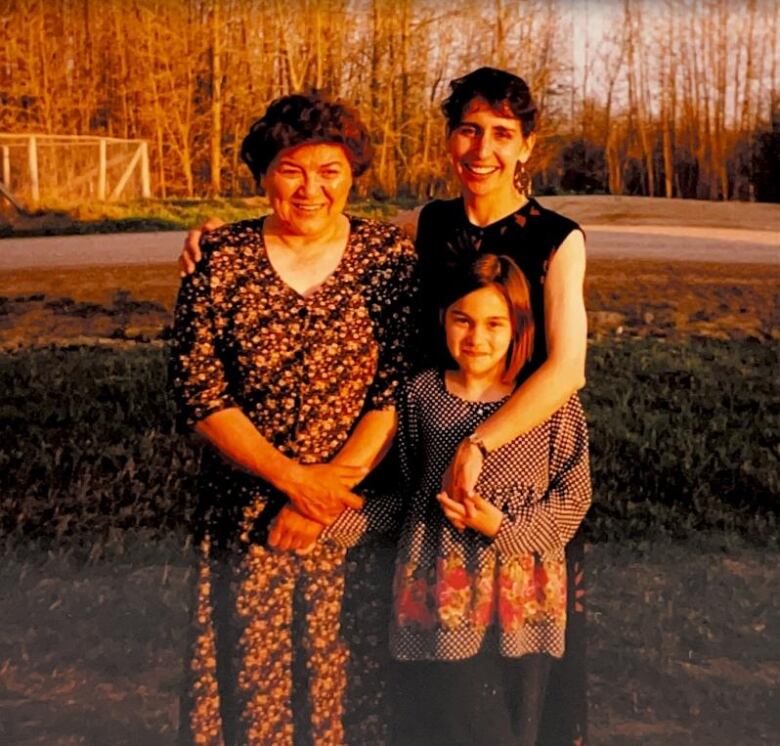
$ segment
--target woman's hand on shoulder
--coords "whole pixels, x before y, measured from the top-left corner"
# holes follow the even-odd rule
[[[328,526],[347,508],[360,509],[363,504],[363,498],[349,491],[364,478],[369,471],[363,467],[353,466],[330,463],[307,465],[296,464],[284,478],[281,488],[295,507],[303,516]]]
[[[209,217],[199,228],[188,231],[185,242],[178,260],[181,278],[195,272],[195,267],[202,257],[200,246],[200,241],[203,234],[217,229],[226,224],[221,219],[214,217]]]

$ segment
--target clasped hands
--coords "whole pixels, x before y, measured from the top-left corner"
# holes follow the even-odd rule
[[[468,440],[464,440],[460,444],[451,464],[443,477],[441,491],[436,496],[445,516],[456,529],[462,532],[468,527],[492,538],[498,533],[503,517],[502,511],[474,491],[483,463],[483,456],[479,448]]]
[[[292,550],[299,554],[306,554],[312,551],[325,527],[333,523],[345,508],[361,509],[364,500],[350,491],[364,478],[367,472],[365,468],[332,463],[306,466],[298,465],[292,470],[284,490],[290,499],[272,523],[268,540],[269,546],[280,551]],[[497,534],[503,518],[502,511],[473,490],[484,463],[480,449],[465,439],[460,445],[442,481],[442,488],[437,498],[445,516],[459,532],[469,527],[491,538]]]
[[[312,551],[325,527],[333,523],[345,508],[361,509],[364,500],[350,491],[366,476],[367,470],[363,467],[344,465],[332,462],[327,464],[296,465],[290,471],[283,483],[282,488],[289,498],[289,503],[284,506],[271,524],[268,539],[269,546],[279,551],[294,551],[299,554],[307,554]]]

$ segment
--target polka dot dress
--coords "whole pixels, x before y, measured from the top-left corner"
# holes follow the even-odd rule
[[[563,550],[581,523],[591,501],[587,429],[578,396],[574,396],[547,421],[488,455],[475,490],[505,513],[498,534],[491,539],[469,529],[460,534],[446,519],[435,497],[440,488],[441,478],[461,441],[505,402],[471,402],[449,393],[441,371],[427,370],[412,379],[400,394],[398,445],[404,484],[402,493],[371,498],[362,511],[346,511],[324,536],[346,547],[374,532],[386,532],[402,524],[393,588],[393,618],[390,642],[393,656],[401,660],[456,660],[476,655],[488,634],[495,636],[501,655],[515,658],[530,653],[546,653],[559,659],[564,653],[566,618],[566,565]]]

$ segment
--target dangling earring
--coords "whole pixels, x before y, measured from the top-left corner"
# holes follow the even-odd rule
[[[516,190],[525,197],[529,197],[531,185],[531,177],[524,164],[522,161],[517,161],[515,169],[513,182]]]

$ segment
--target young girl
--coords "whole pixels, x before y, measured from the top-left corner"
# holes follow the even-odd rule
[[[586,425],[577,395],[537,427],[487,455],[474,496],[459,503],[440,491],[443,475],[459,444],[512,395],[533,348],[533,319],[527,282],[517,266],[508,257],[485,254],[447,276],[441,313],[446,347],[443,368],[425,370],[405,385],[399,398],[397,442],[403,480],[401,493],[369,499],[360,511],[347,509],[320,537],[350,547],[371,533],[390,531],[402,524],[395,571],[390,646],[399,667],[396,743],[410,744],[522,744],[529,746],[536,742],[549,663],[563,655],[566,623],[566,566],[563,549],[585,516],[591,496]]]

